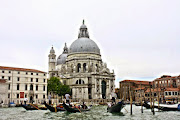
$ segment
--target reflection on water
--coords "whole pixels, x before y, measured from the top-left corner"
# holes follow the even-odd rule
[[[144,109],[144,113],[141,113],[141,107],[133,105],[133,115],[129,115],[131,114],[127,111],[131,111],[130,110],[130,106],[128,105],[124,108],[128,110],[126,111],[126,110],[123,109],[121,113],[108,113],[107,111],[107,107],[105,106],[93,106],[91,110],[91,111],[80,113],[69,113],[65,111],[61,112],[54,113],[49,111],[50,110],[41,110],[31,111],[27,111],[23,108],[19,107],[20,108],[0,108],[0,120],[12,119],[25,120],[23,119],[34,120],[39,120],[52,119],[71,120],[120,120],[118,119],[124,120],[128,119],[135,120],[176,120],[180,118],[180,112],[158,112],[158,110],[157,109],[155,115],[152,115],[151,111],[148,109]]]

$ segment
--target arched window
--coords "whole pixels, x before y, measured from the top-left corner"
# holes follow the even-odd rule
[[[77,72],[80,72],[81,66],[80,62],[79,64],[78,62],[77,68]]]
[[[83,72],[86,72],[86,63],[84,63],[83,66]]]
[[[77,79],[76,84],[78,84],[78,80]]]
[[[85,84],[84,80],[79,79],[79,80],[76,81],[76,84]]]
[[[99,68],[97,63],[96,66],[96,72],[99,72]]]
[[[30,87],[30,90],[33,90],[33,85],[31,83]]]

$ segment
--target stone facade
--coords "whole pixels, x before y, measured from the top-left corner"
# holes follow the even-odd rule
[[[180,101],[180,76],[174,76],[164,75],[154,80],[150,82],[151,81],[147,81],[129,80],[124,80],[120,82],[119,81],[120,91],[120,98],[125,100],[129,100],[129,96],[130,96],[129,92],[131,91],[132,92],[133,100],[140,103],[141,99],[150,101],[150,98],[154,97],[155,100],[160,102],[165,103],[165,101]]]
[[[0,78],[3,79],[7,79],[8,88],[8,92],[7,96],[8,98],[8,102],[15,102],[16,104],[20,104],[21,101],[24,101],[24,97],[28,98],[29,101],[31,97],[33,99],[35,103],[39,103],[43,100],[47,99],[47,79],[46,72],[43,72],[38,70],[21,68],[8,67],[0,66]]]
[[[114,71],[112,72],[108,69],[106,63],[103,62],[101,58],[100,50],[96,44],[93,40],[89,39],[89,34],[87,28],[83,23],[80,28],[78,39],[73,42],[69,48],[65,45],[63,52],[58,58],[56,61],[56,57],[55,52],[52,46],[49,56],[49,78],[53,76],[56,76],[60,78],[63,83],[68,85],[71,87],[72,91],[72,98],[75,99],[110,99],[110,93],[115,91],[114,86],[115,78]]]
[[[3,104],[8,105],[8,85],[5,79],[0,79],[0,104],[3,103],[1,104],[5,105]]]

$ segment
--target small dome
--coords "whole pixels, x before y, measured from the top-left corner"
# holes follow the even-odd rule
[[[93,53],[100,54],[100,50],[96,43],[92,40],[88,38],[84,37],[82,37],[74,41],[71,45],[69,49],[69,53],[71,54],[72,53]]]
[[[65,64],[67,56],[67,54],[65,53],[61,54],[57,59],[57,65],[61,64]]]

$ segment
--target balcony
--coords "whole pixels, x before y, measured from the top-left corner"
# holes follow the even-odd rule
[[[33,90],[29,90],[29,94],[32,95],[34,94],[34,91]]]

